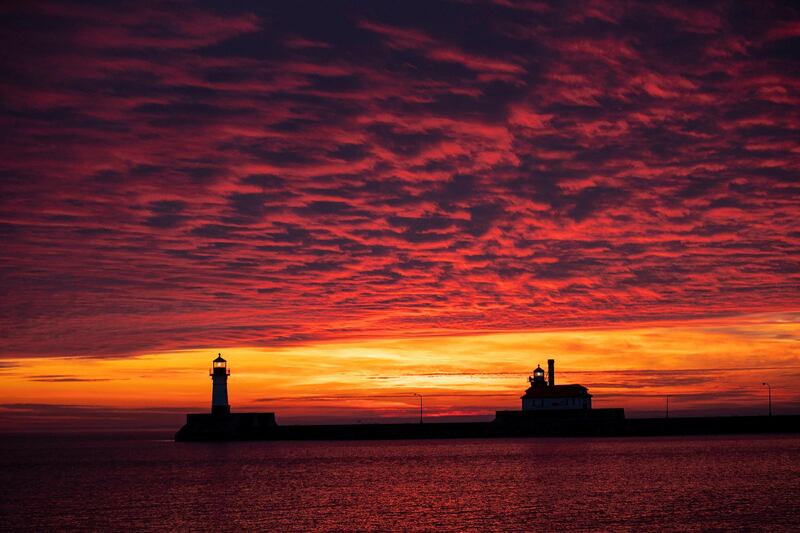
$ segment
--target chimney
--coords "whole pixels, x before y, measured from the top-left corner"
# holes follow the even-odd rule
[[[553,386],[555,385],[554,364],[554,359],[548,359],[548,385],[552,387]]]

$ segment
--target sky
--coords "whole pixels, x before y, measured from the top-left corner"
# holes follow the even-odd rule
[[[672,411],[688,414],[755,414],[765,411],[765,380],[771,383],[776,412],[800,413],[800,34],[800,8],[790,2],[495,2],[4,2],[0,54],[3,141],[0,146],[0,425],[10,429],[171,426],[188,410],[206,410],[211,399],[207,367],[218,352],[229,360],[232,409],[276,411],[279,422],[412,419],[421,393],[431,418],[490,417],[496,409],[517,409],[531,369],[555,357],[558,382],[588,385],[596,406],[623,407],[632,415],[661,415],[668,394]]]

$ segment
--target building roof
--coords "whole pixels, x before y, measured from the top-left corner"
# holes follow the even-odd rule
[[[219,353],[217,358],[212,361],[216,363],[219,362],[226,362],[226,360],[221,357],[221,353],[220,355]]]
[[[590,397],[590,395],[587,388],[577,384],[572,384],[568,385],[558,385],[542,387],[532,387],[528,388],[523,398],[553,398],[576,397]]]

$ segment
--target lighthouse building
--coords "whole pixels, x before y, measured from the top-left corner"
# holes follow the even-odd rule
[[[205,441],[255,439],[273,439],[277,430],[277,425],[274,412],[251,413],[245,412],[232,413],[228,400],[227,384],[230,371],[227,366],[227,362],[219,353],[217,358],[212,361],[212,366],[209,371],[212,382],[212,398],[211,413],[190,413],[186,415],[186,423],[178,432],[175,437],[176,441]]]
[[[545,380],[545,371],[538,365],[529,378],[530,386],[521,398],[523,411],[568,410],[588,410],[592,408],[591,401],[592,397],[587,388],[579,384],[555,385],[554,360],[549,358],[547,378]]]
[[[217,358],[213,360],[212,367],[209,372],[212,380],[212,401],[211,414],[230,414],[230,406],[228,400],[227,381],[231,371],[227,368],[227,363],[219,353]]]

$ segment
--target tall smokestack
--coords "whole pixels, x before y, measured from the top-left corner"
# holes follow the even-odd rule
[[[548,383],[551,387],[555,385],[554,366],[554,359],[548,359]]]

